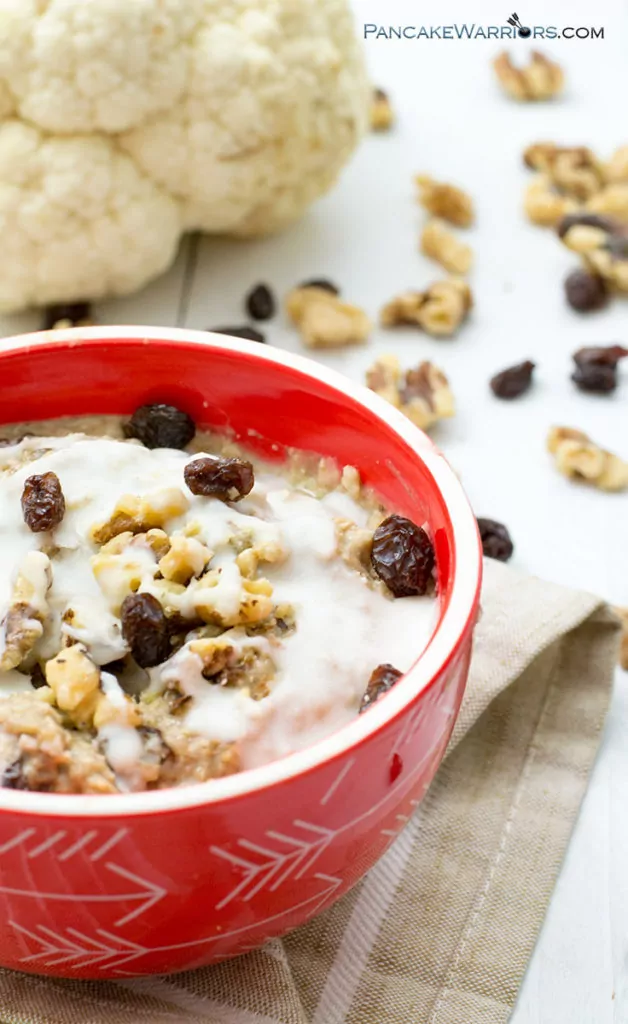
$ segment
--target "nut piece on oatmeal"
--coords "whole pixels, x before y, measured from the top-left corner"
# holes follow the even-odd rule
[[[177,583],[186,584],[194,577],[200,576],[212,557],[212,552],[204,545],[196,539],[182,535],[173,535],[169,550],[160,560],[158,564],[159,570],[164,578]]]
[[[426,429],[441,419],[452,417],[455,412],[454,398],[445,375],[431,362],[422,362],[416,368],[403,372],[397,358],[392,355],[384,355],[379,358],[367,372],[366,379],[367,386],[376,393],[391,403],[422,429]]]
[[[415,175],[415,182],[418,187],[418,201],[432,216],[443,219],[460,227],[468,227],[473,223],[475,216],[473,202],[468,194],[456,186],[446,183],[442,183],[425,174]]]
[[[540,173],[535,176],[526,188],[524,199],[524,208],[526,215],[531,222],[541,226],[556,226],[562,218],[578,210],[578,203],[573,199],[559,193],[556,188],[550,175],[546,173]]]
[[[393,126],[395,119],[394,112],[388,94],[380,88],[374,88],[373,90],[370,108],[370,126],[372,130],[378,132],[387,131]]]
[[[604,173],[602,165],[590,148],[583,146],[563,147],[550,143],[536,143],[527,147],[524,153],[524,161],[527,166],[548,175],[555,186],[563,193],[579,201],[587,201],[602,188],[604,181]]]
[[[323,288],[317,287],[297,287],[289,293],[286,300],[286,311],[290,319],[299,329],[305,344],[312,348],[333,348],[351,344],[363,343],[367,338],[371,330],[371,322],[364,312],[358,307],[341,301],[338,296]]]
[[[592,212],[613,217],[625,224],[628,220],[628,182],[615,182],[607,185],[591,197],[585,207]]]
[[[94,525],[91,530],[91,538],[96,544],[103,545],[122,533],[128,532],[135,534],[143,533],[154,528],[161,528],[170,520],[182,515],[189,507],[188,500],[179,488],[169,487],[142,497],[134,495],[124,495],[117,503],[110,518],[104,523]]]
[[[620,620],[622,624],[622,632],[619,656],[619,664],[624,670],[628,671],[628,608],[623,608],[615,606],[613,610]]]
[[[519,101],[540,101],[552,98],[562,91],[564,84],[564,74],[560,66],[538,51],[532,51],[530,61],[527,66],[520,68],[515,67],[508,52],[504,51],[492,62],[499,83],[506,94]]]
[[[43,634],[43,626],[49,614],[47,595],[52,582],[52,571],[49,557],[41,551],[31,551],[24,558],[18,571],[8,611],[0,628],[4,648],[0,660],[0,671],[6,671],[18,667],[32,650]]]
[[[445,225],[442,220],[434,219],[425,224],[421,238],[421,250],[423,254],[438,262],[450,273],[461,275],[468,273],[472,265],[473,259],[473,252],[471,247],[461,242]]]
[[[548,451],[553,455],[558,470],[569,478],[584,480],[603,490],[618,491],[628,488],[628,463],[616,455],[601,448],[584,433],[576,429],[564,427],[555,427],[550,429],[547,440]]]
[[[382,326],[415,325],[435,336],[447,336],[453,334],[465,319],[472,305],[472,293],[466,282],[453,277],[443,281],[434,283],[424,292],[408,292],[400,294],[385,305],[380,313]]]

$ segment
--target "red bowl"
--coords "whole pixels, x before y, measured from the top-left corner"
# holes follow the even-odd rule
[[[310,748],[263,767],[188,788],[108,796],[75,796],[0,790],[0,965],[25,971],[82,978],[133,976],[194,968],[248,950],[304,922],[335,901],[375,864],[401,831],[428,788],[446,748],[465,688],[479,598],[481,555],[475,520],[458,480],[432,442],[397,411],[370,392],[318,364],[269,347],[205,333],[161,328],[101,327],[26,336],[2,342],[0,354],[0,423],[93,413],[127,414],[147,400],[169,401],[184,407],[203,426],[230,430],[261,455],[281,459],[284,446],[297,446],[356,466],[385,502],[410,518],[431,523],[437,554],[440,597],[440,619],[428,646],[405,677],[366,714]]]

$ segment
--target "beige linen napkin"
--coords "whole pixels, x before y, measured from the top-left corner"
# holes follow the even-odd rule
[[[620,625],[600,599],[516,574],[498,563],[487,562],[482,609],[467,692],[448,756],[414,819],[367,878],[334,907],[298,931],[236,960],[186,974],[121,982],[63,982],[0,971],[0,1015],[5,1024],[354,1024],[500,1024],[509,1018],[555,882],[597,750],[609,699]]]

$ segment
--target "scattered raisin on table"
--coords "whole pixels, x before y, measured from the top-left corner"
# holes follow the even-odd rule
[[[535,366],[534,362],[528,360],[504,370],[492,377],[490,381],[491,390],[497,397],[509,400],[518,397],[527,391],[531,387],[533,373]]]
[[[21,757],[7,766],[1,776],[0,785],[4,788],[19,790],[29,790],[28,783],[23,773]]]
[[[80,302],[59,304],[48,306],[44,311],[42,326],[42,330],[52,330],[60,321],[68,322],[72,325],[80,324],[85,321],[90,321],[92,313],[90,302],[80,301]]]
[[[261,343],[266,343],[266,338],[264,334],[251,326],[244,325],[238,326],[224,326],[209,328],[208,330],[211,332]]]
[[[359,713],[361,714],[374,704],[378,699],[391,689],[402,676],[404,674],[389,663],[385,663],[379,665],[372,673],[368,683],[367,688],[362,698]]]
[[[270,319],[274,316],[276,309],[276,304],[274,296],[271,290],[267,285],[260,283],[250,290],[246,297],[246,309],[248,313],[253,319],[262,321]]]
[[[297,286],[299,289],[304,288],[316,288],[337,296],[340,294],[340,289],[334,283],[327,279],[322,278],[318,279],[310,279],[303,282]]]
[[[396,598],[425,594],[430,584],[435,563],[435,558],[433,545],[425,530],[408,519],[396,514],[387,517],[374,532],[371,553],[371,564],[376,575],[384,582]]]
[[[31,531],[37,533],[52,530],[62,522],[65,512],[65,501],[60,482],[56,474],[51,471],[41,475],[33,475],[25,481],[21,499],[21,504],[24,521]]]
[[[484,556],[505,562],[510,559],[514,550],[514,546],[507,528],[502,523],[486,518],[476,517],[482,543]]]
[[[576,269],[569,274],[565,281],[565,293],[569,306],[579,312],[587,312],[600,309],[605,305],[608,298],[608,290],[602,277],[582,269]]]
[[[123,427],[125,437],[138,439],[148,449],[170,448],[175,449],[184,449],[194,437],[196,432],[196,425],[189,415],[176,407],[166,404],[147,404],[138,408],[129,421]]]
[[[185,482],[193,494],[217,498],[223,501],[238,501],[249,493],[254,485],[254,470],[252,464],[246,460],[238,458],[206,457],[193,460],[186,465],[184,471]]]
[[[152,595],[145,593],[138,593],[126,596],[121,609],[122,633],[124,639],[128,644],[135,660],[140,667],[149,668],[163,663],[170,656],[170,631],[165,613],[159,601]]]
[[[571,378],[581,391],[603,394],[613,392],[617,386],[617,373],[616,366],[585,363],[577,366]]]
[[[572,357],[577,366],[582,366],[590,364],[600,366],[610,366],[615,368],[620,360],[628,356],[628,349],[620,345],[611,345],[609,346],[596,346],[584,347],[576,351]]]

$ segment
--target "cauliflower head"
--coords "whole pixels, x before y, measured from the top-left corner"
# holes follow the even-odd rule
[[[130,293],[143,285],[171,264],[182,233],[190,230],[244,236],[275,231],[290,223],[333,184],[366,127],[369,91],[361,50],[346,0],[0,0],[0,312],[14,312],[29,306]]]

